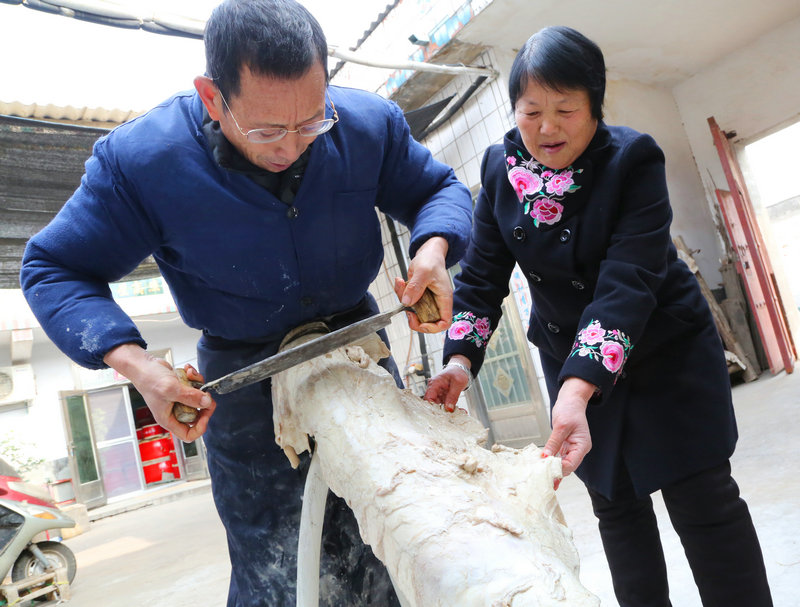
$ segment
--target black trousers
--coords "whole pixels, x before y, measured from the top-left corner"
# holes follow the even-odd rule
[[[726,462],[662,489],[662,494],[671,522],[681,541],[704,607],[772,607],[772,602],[760,545],[746,503],[739,497],[739,489],[731,475],[730,463]],[[626,471],[620,477],[614,499],[610,500],[589,489],[593,507],[612,577],[615,593],[621,607],[670,607],[670,603],[665,561],[651,498],[636,496]]]
[[[304,453],[297,471],[291,468],[285,455],[275,442],[272,415],[271,383],[268,379],[224,395],[216,395],[217,407],[204,437],[215,505],[226,530],[232,570],[227,607],[294,607],[296,599],[298,533],[308,458]],[[399,603],[387,570],[361,538],[355,517],[342,498],[329,493],[326,505],[320,560],[320,607],[398,607]],[[207,378],[213,379],[274,354],[280,341],[233,342],[204,336],[198,345],[198,361],[201,373]],[[377,307],[371,298],[365,298],[364,305],[349,315],[341,315],[328,325],[334,329],[376,312]],[[389,357],[380,363],[402,387],[398,368]],[[389,345],[383,330],[378,334]]]

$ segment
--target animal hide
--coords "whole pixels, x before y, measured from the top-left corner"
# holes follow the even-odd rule
[[[579,583],[579,558],[556,498],[553,483],[560,475],[560,459],[543,457],[534,444],[520,450],[496,446],[489,450],[483,446],[488,432],[462,409],[451,414],[405,390],[398,389],[390,375],[376,364],[382,343],[374,342],[340,349],[284,371],[273,378],[274,423],[277,442],[292,460],[309,448],[308,435],[314,438],[323,477],[333,492],[345,499],[357,518],[362,537],[388,569],[402,602],[410,607],[564,606],[575,607],[599,606],[599,600]]]

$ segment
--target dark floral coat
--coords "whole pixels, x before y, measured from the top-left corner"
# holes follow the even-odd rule
[[[486,346],[500,318],[502,301],[509,291],[508,280],[516,263],[527,277],[533,302],[528,337],[540,354],[552,406],[563,380],[574,375],[599,387],[586,410],[594,446],[576,473],[589,486],[610,498],[623,464],[641,496],[726,460],[732,454],[737,436],[724,350],[708,306],[690,269],[679,259],[670,237],[671,209],[667,192],[664,155],[652,138],[625,127],[610,127],[601,122],[588,148],[569,168],[555,171],[536,162],[528,154],[516,128],[507,133],[502,144],[488,147],[481,167],[482,187],[475,207],[472,240],[455,281],[454,320],[446,338],[444,360],[457,353],[469,357],[475,375],[480,370]]]

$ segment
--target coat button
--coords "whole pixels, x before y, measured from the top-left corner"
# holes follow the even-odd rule
[[[549,330],[553,333],[559,333],[561,328],[557,325],[553,323],[548,323],[547,326],[548,330]]]
[[[518,241],[524,241],[526,237],[526,234],[524,230],[521,226],[516,226],[513,230],[513,237]]]
[[[537,283],[541,282],[542,280],[541,276],[532,271],[531,270],[528,274],[529,277],[532,282]]]
[[[573,280],[571,284],[575,289],[580,290],[584,290],[585,286],[583,282],[577,280]]]
[[[571,237],[571,230],[567,228],[562,230],[559,236],[559,240],[563,243],[565,243],[569,241]]]
[[[309,296],[305,296],[300,299],[302,306],[311,306],[313,303],[313,298]]]
[[[289,219],[293,219],[295,218],[299,215],[299,211],[296,207],[292,206],[290,206],[287,210],[286,214]]]

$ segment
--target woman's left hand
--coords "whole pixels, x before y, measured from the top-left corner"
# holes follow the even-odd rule
[[[565,478],[579,466],[586,454],[590,451],[592,444],[589,428],[586,416],[586,408],[589,400],[596,390],[594,385],[579,378],[571,377],[566,379],[563,383],[552,411],[552,423],[553,429],[543,450],[543,456],[559,455],[562,459],[562,473]]]

